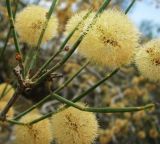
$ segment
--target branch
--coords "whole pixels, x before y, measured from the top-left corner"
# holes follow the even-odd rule
[[[7,104],[1,112],[0,115],[0,120],[4,121],[6,119],[6,115],[12,106],[15,102],[19,96],[20,92],[20,88],[17,88],[14,94]]]
[[[72,102],[76,102],[78,101],[87,95],[95,89],[100,85],[113,76],[118,70],[117,68],[116,70],[115,70],[111,73],[109,74],[101,80],[99,81],[94,85],[83,93],[78,96],[74,99],[73,98]],[[55,93],[59,92],[61,89],[62,88],[59,88],[56,90],[51,94],[42,99],[41,101],[31,107],[25,111],[21,113],[17,116],[13,119],[16,120],[20,118],[28,113],[43,103],[48,99]],[[47,116],[52,116],[52,114],[56,113],[54,112],[50,112],[50,113],[46,115],[44,116],[42,116],[42,120],[45,119],[46,116],[49,117]],[[67,105],[65,105],[63,109],[64,111],[64,109],[70,107]],[[72,79],[72,78],[73,77],[69,78]],[[74,75],[73,76],[74,78]]]
[[[13,28],[11,25],[7,34],[6,40],[5,41],[4,46],[1,52],[0,57],[0,61],[2,59],[5,51],[10,37],[12,32],[12,28]],[[15,10],[13,14],[13,18],[15,19],[15,17],[18,5],[18,0],[15,5]]]
[[[29,108],[15,117],[14,120],[16,120],[20,118],[28,113],[36,108],[42,104],[47,100],[52,97],[50,96],[52,95],[49,95],[47,96],[41,100],[40,101]],[[57,93],[69,84],[82,70],[86,68],[85,67],[89,64],[89,61],[87,61],[73,76],[70,77],[72,78],[70,78],[62,85],[53,92],[56,93]]]
[[[131,4],[129,5],[125,12],[125,14],[127,14],[133,6],[135,4],[136,0],[132,0]]]
[[[151,108],[155,106],[154,104],[150,104],[143,106],[136,107],[132,107],[116,108],[105,107],[101,108],[87,107],[82,107],[78,105],[77,105],[71,101],[70,101],[63,97],[57,94],[53,94],[53,97],[61,102],[73,107],[74,107],[80,110],[90,112],[106,113],[112,113],[127,112],[132,112],[139,111]]]
[[[11,27],[12,27],[12,31],[14,39],[14,41],[17,53],[18,53],[22,56],[20,49],[18,40],[16,30],[15,32],[14,23],[14,17],[13,13],[11,9],[11,4],[10,0],[6,0],[7,7],[8,13],[9,18]]]
[[[105,107],[101,108],[87,107],[83,107],[76,104],[74,102],[70,101],[63,97],[56,94],[53,94],[54,98],[63,103],[67,105],[67,106],[71,106],[78,109],[82,111],[90,112],[103,113],[115,113],[134,112],[144,110],[151,108],[155,106],[155,104],[149,104],[144,106],[132,107],[117,108]],[[53,112],[39,118],[32,121],[27,124],[32,125],[36,123],[53,115],[53,114],[57,114],[56,113],[61,111],[61,108],[60,110]]]

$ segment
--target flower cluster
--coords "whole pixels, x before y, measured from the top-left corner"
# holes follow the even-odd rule
[[[95,139],[97,135],[98,128],[98,124],[96,118],[94,114],[88,112],[84,112],[71,107],[58,113],[57,114],[52,116],[51,120],[47,119],[44,120],[39,122],[32,125],[16,125],[15,128],[14,133],[16,138],[15,140],[15,144],[19,144],[23,142],[25,144],[29,144],[27,143],[34,144],[48,144],[53,140],[54,140],[59,144],[63,144],[67,143],[74,144],[80,143],[78,144],[88,144],[92,143]],[[42,116],[38,112],[34,112],[27,115],[21,118],[20,122],[27,123],[31,121],[40,117]],[[79,104],[79,105],[84,106],[83,104]]]
[[[149,42],[141,47],[139,45],[139,38],[140,34],[134,25],[124,13],[115,9],[111,9],[103,12],[95,19],[96,12],[91,12],[89,16],[84,20],[82,21],[83,17],[89,12],[87,11],[83,11],[71,17],[66,26],[65,36],[71,33],[77,24],[81,21],[81,23],[73,35],[68,42],[69,46],[73,46],[79,36],[84,36],[77,49],[79,54],[90,60],[90,62],[95,63],[104,67],[105,66],[112,69],[121,67],[130,63],[135,60],[135,63],[139,71],[147,78],[153,81],[160,81],[160,40],[154,40]],[[96,117],[92,112],[85,112],[72,107],[60,110],[60,111],[51,117],[51,119],[45,119],[32,125],[15,125],[15,144],[50,144],[53,140],[58,144],[90,144],[94,142],[97,136],[99,127]],[[32,46],[36,46],[39,40],[42,31],[45,29],[44,35],[42,39],[42,43],[46,42],[55,36],[56,36],[58,25],[58,19],[54,16],[47,20],[47,10],[39,6],[32,5],[25,8],[17,14],[15,22],[15,28],[22,42],[24,42]],[[138,124],[141,119],[145,119],[147,112],[143,111],[131,114],[126,112],[123,116],[128,120],[118,119],[109,125],[110,130],[100,130],[101,137],[99,138],[101,143],[109,143],[114,135],[118,135],[122,132],[128,131],[129,123],[129,119]],[[14,90],[11,85],[5,83],[0,85],[0,97],[3,93],[0,104],[0,111],[4,108],[7,103],[14,93]],[[133,89],[126,89],[123,94],[126,98],[136,94],[135,99],[142,99],[141,96],[147,93],[141,91],[136,87]],[[27,123],[43,116],[36,110],[31,113],[23,116],[19,121],[23,123]],[[107,96],[108,105],[114,108],[117,107],[123,107],[128,106],[129,100],[124,102],[117,102],[111,103]],[[155,128],[149,130],[149,136],[154,139],[159,136]],[[142,130],[137,133],[138,138],[144,139],[146,137],[146,133]],[[79,65],[75,65],[71,63],[63,70],[70,71],[72,67],[79,68]],[[7,117],[12,118],[14,114],[12,107],[8,113]],[[83,79],[88,79],[88,75],[83,75]],[[76,104],[82,107],[86,106],[81,103]],[[96,81],[94,77],[90,80]]]

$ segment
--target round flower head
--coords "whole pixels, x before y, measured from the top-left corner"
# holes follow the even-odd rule
[[[21,143],[26,144],[50,144],[50,143],[52,140],[52,132],[50,128],[51,127],[48,119],[44,119],[46,120],[43,120],[39,122],[29,126],[30,125],[23,125],[25,126],[20,125],[16,125],[15,127],[15,131],[14,131],[16,139],[15,140],[15,144],[23,144]],[[22,122],[26,123],[31,121],[40,117],[42,115],[36,114],[29,114],[25,116],[21,119],[21,123]]]
[[[97,135],[98,128],[98,124],[95,115],[92,113],[81,111],[75,108],[71,107],[63,111],[58,113],[51,118],[51,122],[53,130],[53,136],[57,144],[91,144],[95,139]],[[79,105],[83,106],[82,104]]]
[[[142,75],[152,81],[159,81],[160,79],[160,39],[156,39],[158,40],[153,40],[144,45],[137,53],[135,58],[135,62],[138,69]]]
[[[108,10],[104,12],[97,18],[96,22],[92,27],[87,33],[87,34],[83,40],[80,44],[78,50],[78,52],[87,58],[91,59],[92,62],[103,65],[103,66],[107,66],[111,68],[116,68],[126,64],[128,64],[132,61],[135,51],[135,49],[138,45],[138,39],[139,33],[132,23],[125,14],[117,10]],[[74,17],[70,19],[68,23],[66,28],[66,32],[69,33],[71,28],[69,27],[74,27],[74,23],[79,20],[76,15]],[[86,30],[87,25],[89,25],[91,21],[89,17],[84,23],[84,26],[85,27],[81,28]],[[73,44],[77,38],[78,37],[72,37],[75,38],[71,40],[70,39],[69,44],[73,45]]]
[[[15,91],[13,87],[9,84],[5,83],[1,83],[3,84],[0,84],[0,97],[3,93],[3,98],[2,96],[1,100],[4,101],[8,102],[13,95]]]
[[[13,108],[10,108],[9,112],[7,114],[7,118],[13,118],[14,114],[14,112]],[[8,103],[4,101],[0,101],[0,114],[2,109],[3,111],[4,108],[7,104]]]
[[[25,8],[19,13],[17,14],[16,18],[15,27],[22,41],[27,43],[33,46],[36,46],[38,42],[38,40],[43,29],[46,21],[47,9],[43,8],[39,6],[32,5]],[[49,40],[54,36],[55,36],[57,32],[58,22],[56,17],[52,16],[51,15],[50,21],[49,19],[48,25],[45,32],[43,36],[42,43],[43,43]]]

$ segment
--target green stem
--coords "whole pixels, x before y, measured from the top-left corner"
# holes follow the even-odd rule
[[[106,74],[106,78],[105,76],[102,80],[99,81],[94,85],[84,92],[78,96],[74,99],[73,98],[73,102],[77,102],[78,101],[87,95],[100,85],[110,78],[114,75],[119,71],[119,69],[115,69],[114,71],[107,75]]]
[[[20,49],[18,40],[16,30],[15,32],[14,23],[14,17],[13,13],[11,9],[11,4],[10,0],[6,0],[7,8],[10,22],[12,29],[13,36],[16,50],[18,54],[20,54],[22,56]]]
[[[136,1],[137,0],[132,0],[131,4],[129,5],[125,12],[126,15],[130,10]]]
[[[50,117],[54,114],[58,113],[60,111],[54,111],[56,112],[49,113],[45,115],[43,115],[43,116],[32,121],[28,123],[28,125],[32,125],[45,119]]]
[[[3,109],[1,110],[0,115],[0,120],[5,120],[6,119],[6,115],[12,106],[16,101],[19,97],[19,95],[21,92],[20,88],[18,87],[13,95]]]
[[[69,84],[74,78],[78,76],[81,71],[89,64],[89,61],[87,61],[73,76],[70,77],[72,78],[70,78],[56,90],[55,91],[54,93],[57,93]]]
[[[51,17],[54,10],[55,6],[57,2],[57,0],[52,0],[52,3],[50,8],[48,12],[46,17],[46,21],[44,25],[44,27],[41,32],[40,36],[38,40],[37,47],[38,50],[40,46],[45,32],[48,25],[48,23]]]
[[[25,125],[27,124],[17,121],[8,119],[6,120],[9,124],[10,123],[14,125],[14,124],[19,125]]]
[[[5,51],[6,50],[9,39],[12,32],[12,27],[11,25],[7,34],[6,40],[5,41],[4,46],[1,52],[0,57],[0,61],[2,59]],[[15,10],[13,14],[13,19],[15,19],[15,17],[18,5],[18,0],[15,5]]]
[[[33,56],[34,51],[33,53],[34,49],[30,49],[26,55],[24,62],[24,69],[25,67],[24,73],[25,77],[28,76],[29,76],[29,74],[31,67],[32,64],[31,63]],[[26,77],[28,78],[30,77]]]
[[[133,112],[144,110],[151,108],[155,106],[154,104],[149,104],[144,106],[132,107],[117,108],[105,107],[101,108],[87,107],[83,107],[74,103],[75,102],[70,101],[63,97],[53,93],[54,98],[63,103],[67,105],[67,106],[71,106],[76,108],[82,111],[90,112],[103,113],[112,113]],[[32,125],[36,123],[53,115],[54,114],[55,114],[60,111],[56,111],[54,112],[53,112],[43,116],[28,123],[30,125]]]
[[[8,89],[7,89],[9,84],[8,83],[5,85],[5,89],[4,87],[2,94],[0,96],[0,100],[5,96],[6,96],[8,92],[13,88],[11,87]]]
[[[90,93],[94,91],[93,90],[97,88],[98,86],[102,84],[107,80],[117,73],[119,69],[117,69],[115,70],[109,74],[101,80],[99,81],[87,90],[78,96],[73,99],[72,102],[77,102],[82,99],[82,98],[86,96]],[[66,105],[65,104],[64,109],[69,107],[70,106]]]
[[[127,112],[132,112],[139,111],[151,108],[155,106],[154,104],[149,104],[144,106],[132,107],[117,108],[105,107],[101,108],[87,107],[82,107],[78,105],[71,101],[70,101],[63,97],[58,95],[59,94],[53,94],[54,98],[61,102],[73,107],[74,107],[80,110],[90,112],[105,113],[112,113]]]
[[[37,50],[35,53],[34,51],[32,55],[31,53],[30,59],[31,57],[31,60],[29,64],[25,66],[28,66],[28,70],[26,67],[26,78],[30,78],[30,74],[29,76],[31,70],[34,66],[37,58],[37,53],[38,55]]]
[[[104,0],[104,2],[100,8],[99,9],[95,16],[96,17],[105,10],[105,9],[109,4],[111,1],[112,0]]]
[[[5,96],[8,85],[9,84],[6,84],[0,96],[0,100]]]

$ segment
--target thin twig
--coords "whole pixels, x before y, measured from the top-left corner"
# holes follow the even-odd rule
[[[133,6],[136,1],[137,0],[132,0],[131,4],[129,5],[125,12],[125,14],[127,14]]]
[[[53,94],[54,98],[60,101],[61,102],[73,107],[74,107],[80,110],[90,112],[105,113],[112,113],[127,112],[132,112],[139,111],[151,108],[155,106],[155,104],[148,104],[144,106],[132,107],[116,108],[106,107],[100,108],[88,107],[84,107],[80,106],[69,100],[68,100],[65,98],[57,94]]]
[[[104,77],[104,78],[99,81],[94,85],[84,92],[78,96],[74,99],[73,98],[73,102],[77,102],[78,101],[87,95],[91,92],[96,88],[102,84],[107,80],[116,74],[119,70],[119,69],[120,68],[116,69],[112,72]]]
[[[16,124],[17,125],[26,125],[28,124],[17,121],[9,119],[6,119],[6,123],[7,122],[14,125]]]
[[[1,52],[0,57],[0,61],[2,59],[5,51],[7,47],[8,42],[12,32],[12,28],[13,28],[11,25],[7,34],[6,40],[5,41],[4,46]],[[15,10],[13,14],[13,19],[15,19],[16,12],[18,7],[18,1],[16,1],[15,8]]]
[[[133,112],[145,110],[151,108],[155,106],[155,104],[149,104],[144,106],[132,107],[117,108],[105,107],[101,108],[87,107],[83,107],[74,103],[75,102],[70,101],[63,97],[56,94],[53,94],[54,98],[63,103],[67,105],[67,106],[71,106],[76,108],[82,111],[90,112],[103,113],[116,113],[129,112]],[[55,113],[62,111],[60,110],[61,111],[56,111],[52,113],[50,113],[39,118],[32,121],[27,124],[32,125],[36,123],[53,115],[53,114],[57,114]]]
[[[10,0],[6,0],[7,7],[9,19],[10,20],[10,24],[12,28],[13,37],[14,37],[15,46],[17,53],[18,53],[22,56],[20,49],[19,44],[17,37],[17,34],[14,27],[14,17],[13,13],[11,9],[11,4]]]
[[[60,91],[70,83],[74,78],[78,76],[81,71],[89,64],[89,61],[87,61],[76,73],[63,84],[56,90],[55,89],[55,93],[58,93]]]
[[[6,119],[6,115],[12,106],[15,102],[19,96],[20,92],[20,90],[21,89],[17,88],[13,96],[12,97],[9,101],[1,112],[0,115],[0,120],[5,120]]]
[[[8,83],[7,83],[4,88],[0,96],[0,100],[6,95],[6,91],[8,86]]]

